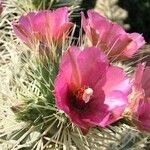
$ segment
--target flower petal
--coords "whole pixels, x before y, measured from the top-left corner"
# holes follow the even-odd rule
[[[131,38],[131,41],[129,45],[124,49],[123,53],[125,57],[131,58],[133,55],[134,54],[137,52],[138,52],[139,48],[141,48],[145,43],[145,41],[143,37],[141,37],[143,36],[137,33],[132,33],[127,35],[129,36],[127,37]]]
[[[141,91],[142,87],[142,80],[145,67],[145,63],[141,63],[143,64],[138,64],[136,68],[135,72],[133,76],[133,86],[134,90],[139,91]]]
[[[150,66],[147,66],[144,71],[142,79],[142,86],[145,91],[145,95],[146,97],[150,97]]]
[[[13,28],[16,35],[24,42],[30,47],[34,44],[35,45],[37,45],[37,43],[41,42],[47,45],[50,45],[52,41],[53,42],[58,44],[62,43],[63,37],[67,35],[67,33],[73,24],[69,22],[69,18],[68,9],[67,7],[61,7],[63,8],[59,8],[53,11],[47,10],[43,10],[35,12],[31,12],[24,16],[20,17],[19,21],[14,23],[13,24]]]
[[[100,15],[92,10],[89,10],[87,14],[88,14],[88,18],[86,19],[82,12],[82,19],[81,24],[86,34],[86,35],[93,45],[96,46],[100,47],[109,57],[112,60],[125,59],[130,58],[134,55],[133,54],[137,52],[139,48],[141,48],[145,43],[144,39],[140,34],[136,33],[129,34],[125,32],[125,30],[119,25],[110,21],[104,17]]]
[[[119,91],[113,91],[108,95],[107,96],[105,100],[105,104],[109,107],[110,114],[108,119],[105,125],[106,126],[110,125],[110,124],[115,122],[124,116],[122,116],[122,115],[125,109],[128,105],[128,102],[127,95],[126,95],[123,93]]]
[[[113,91],[120,91],[125,94],[128,95],[131,91],[131,87],[130,82],[122,68],[121,68],[114,66],[110,66],[107,71],[106,78],[106,82],[104,86],[103,85],[103,90],[104,90],[106,95],[112,92]]]
[[[104,78],[106,70],[108,66],[108,61],[105,54],[99,49],[94,47],[90,47],[92,48],[87,48],[82,51],[79,56],[77,61],[78,63],[79,68],[81,76],[82,76],[82,84],[89,85],[91,86],[91,88],[95,87],[95,84]]]

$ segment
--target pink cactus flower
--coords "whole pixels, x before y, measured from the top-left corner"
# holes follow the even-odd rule
[[[37,45],[37,42],[47,44],[51,44],[51,42],[58,43],[56,44],[61,44],[64,36],[65,38],[67,34],[72,25],[73,24],[69,22],[68,14],[68,10],[67,7],[62,7],[64,8],[59,8],[54,11],[47,10],[36,12],[31,12],[26,15],[21,17],[18,22],[14,22],[13,25],[13,29],[16,35],[25,43],[30,47],[32,47],[34,44]]]
[[[140,48],[145,44],[144,38],[140,34],[136,33],[132,33],[130,34],[125,32],[123,28],[119,25],[108,20],[106,18],[91,10],[90,10],[87,12],[88,16],[87,20],[82,12],[81,14],[82,16],[82,26],[91,44],[91,45],[100,47],[109,57],[110,58],[114,60],[131,58],[138,50]]]
[[[82,50],[76,47],[70,47],[66,52],[62,58],[58,75],[55,81],[55,94],[56,104],[59,109],[65,112],[67,116],[71,119],[71,121],[79,127],[84,132],[82,133],[87,133],[90,127],[98,126],[105,127],[113,123],[122,118],[122,114],[124,110],[128,104],[128,100],[127,97],[129,93],[130,89],[130,84],[128,79],[125,73],[121,68],[109,65],[106,55],[98,48],[93,47]]]
[[[150,66],[145,67],[145,64],[138,64],[137,68],[136,68],[133,80],[133,90],[131,98],[131,104],[129,105],[130,107],[131,114],[134,122],[138,127],[141,131],[142,130],[150,132]]]

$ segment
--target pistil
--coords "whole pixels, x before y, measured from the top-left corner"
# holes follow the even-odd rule
[[[89,88],[88,88],[86,89],[85,89],[82,96],[82,100],[86,103],[88,103],[90,101],[91,97],[93,94],[93,89]]]

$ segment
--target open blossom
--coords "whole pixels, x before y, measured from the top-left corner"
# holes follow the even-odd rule
[[[129,106],[134,123],[138,126],[138,128],[145,131],[149,131],[150,133],[150,66],[145,67],[145,64],[138,64],[137,68],[136,68],[133,80],[133,90],[131,98],[131,102]]]
[[[121,118],[125,108],[128,104],[128,100],[127,97],[130,91],[130,84],[128,79],[123,69],[109,64],[105,54],[98,48],[93,47],[82,50],[76,47],[70,47],[66,52],[62,58],[58,75],[55,81],[55,94],[56,104],[59,109],[64,111],[74,124],[81,128],[84,133],[87,132],[90,127],[98,126],[105,127],[116,121]]]
[[[69,22],[68,14],[68,10],[67,7],[62,7],[64,8],[59,8],[54,11],[46,10],[35,12],[31,12],[26,15],[21,17],[18,22],[14,22],[13,25],[13,29],[16,35],[25,43],[30,47],[31,47],[35,44],[36,46],[38,41],[41,44],[51,44],[51,42],[58,43],[56,44],[61,44],[63,39],[67,34],[72,25],[73,24]]]
[[[136,33],[132,33],[130,34],[125,32],[123,28],[117,24],[110,21],[106,19],[106,18],[91,10],[90,10],[86,13],[88,14],[88,18],[85,18],[84,14],[82,12],[82,26],[86,34],[86,35],[93,46],[97,46],[101,48],[109,57],[110,58],[116,60],[121,59],[125,59],[130,58],[134,55],[133,54],[137,52],[139,48],[141,48],[145,43],[144,39],[140,34]]]

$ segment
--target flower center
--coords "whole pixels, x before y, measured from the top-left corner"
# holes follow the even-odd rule
[[[71,104],[73,108],[75,108],[80,112],[81,110],[81,112],[85,110],[86,110],[87,106],[88,107],[87,103],[92,99],[93,93],[93,89],[86,86],[85,86],[81,87],[81,88],[74,91],[71,94],[69,98],[70,100],[71,98]]]
[[[90,101],[91,97],[93,94],[93,89],[88,87],[82,87],[81,89],[77,90],[75,94],[76,98],[76,99],[79,103],[79,100],[82,104],[82,102],[87,103]]]
[[[82,98],[82,100],[86,103],[88,103],[90,101],[91,97],[93,94],[93,89],[89,88],[86,88],[83,93]]]

